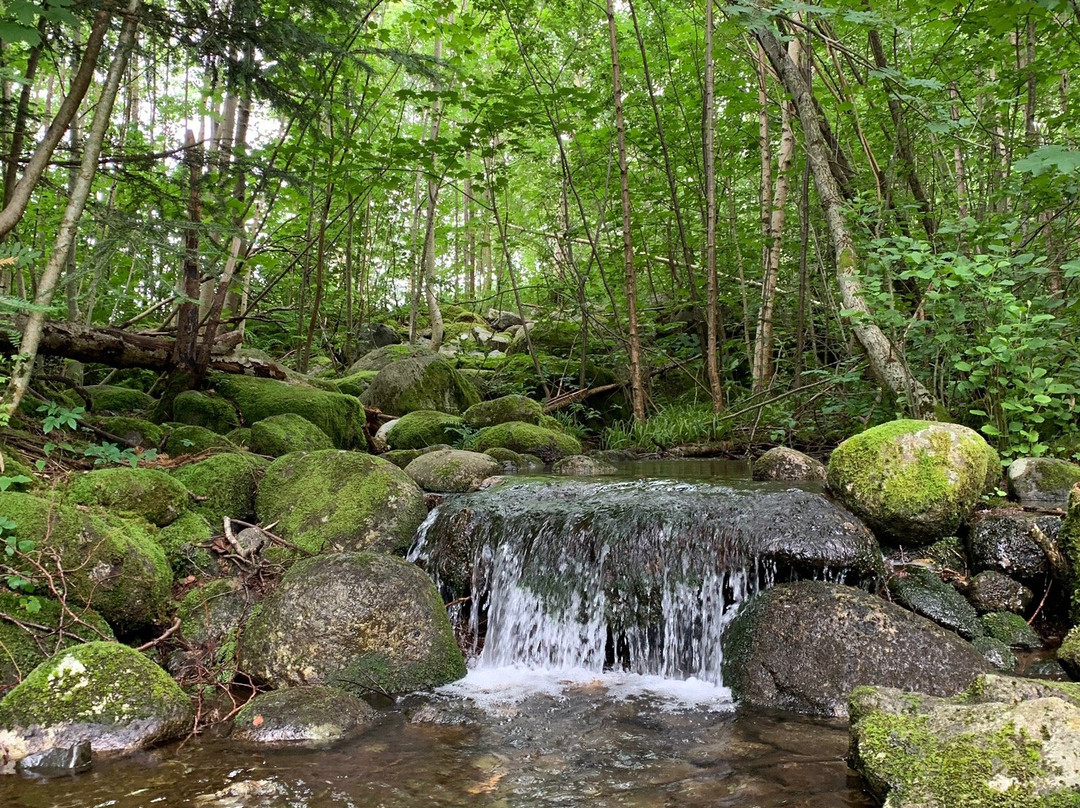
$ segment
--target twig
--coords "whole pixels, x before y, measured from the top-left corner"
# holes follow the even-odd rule
[[[1047,600],[1049,594],[1052,588],[1053,580],[1051,579],[1048,584],[1043,596],[1037,608],[1030,618],[1026,621],[1029,627],[1038,616]]]
[[[180,628],[181,620],[177,616],[174,620],[172,625],[161,635],[157,638],[146,643],[134,649],[141,652],[147,650],[157,645],[172,635]]]

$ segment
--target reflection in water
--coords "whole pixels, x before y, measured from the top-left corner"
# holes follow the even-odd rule
[[[842,724],[733,710],[725,691],[702,683],[677,683],[675,688],[645,677],[582,674],[581,679],[560,682],[540,674],[510,675],[479,671],[439,695],[407,699],[364,736],[326,750],[242,750],[222,741],[200,741],[110,762],[98,761],[92,773],[45,782],[17,776],[0,779],[0,804],[5,808],[140,808],[202,805],[211,808],[375,808],[486,806],[493,808],[591,806],[630,808],[701,808],[802,806],[806,808],[865,808],[871,805],[844,764],[848,733]]]

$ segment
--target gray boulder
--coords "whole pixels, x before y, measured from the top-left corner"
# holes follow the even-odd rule
[[[968,542],[969,557],[975,570],[993,570],[1027,583],[1038,582],[1051,570],[1045,553],[1035,535],[1035,529],[1040,530],[1049,540],[1056,540],[1061,524],[1060,518],[1053,516],[1038,516],[1017,511],[999,510],[978,515],[973,522]]]
[[[910,566],[901,570],[889,580],[889,590],[902,605],[946,628],[956,632],[968,639],[972,639],[983,634],[983,629],[975,609],[963,596],[931,570],[921,566]]]
[[[1033,593],[1029,588],[1001,573],[991,570],[985,570],[972,577],[969,583],[967,594],[968,600],[980,612],[1024,612],[1033,599]]]
[[[618,470],[613,466],[600,460],[583,455],[574,455],[562,459],[553,464],[552,471],[557,474],[568,476],[598,476],[615,474]]]
[[[1080,466],[1063,460],[1041,457],[1039,458],[1018,458],[1009,465],[1007,472],[1007,483],[1010,497],[1025,505],[1047,508],[1065,509],[1071,487],[1080,481]]]
[[[488,455],[474,452],[450,449],[424,453],[411,461],[405,468],[405,473],[425,491],[443,493],[462,493],[478,490],[484,480],[500,473],[501,465]]]
[[[417,345],[413,346],[402,344],[390,344],[392,345],[381,346],[365,354],[347,369],[346,376],[350,376],[363,371],[380,371],[392,363],[410,358],[425,357],[432,357],[436,355],[430,348]]]
[[[989,675],[981,676],[964,695],[948,699],[885,687],[862,687],[851,694],[851,765],[861,774],[872,793],[891,808],[953,808],[957,806],[1013,806],[1020,808],[1075,805],[1080,783],[1080,737],[1074,729],[1080,724],[1080,685]]]
[[[231,737],[236,740],[256,744],[298,743],[320,745],[331,743],[359,733],[373,721],[375,713],[372,707],[358,697],[337,688],[316,685],[288,688],[258,695],[244,706],[236,716]]]
[[[786,447],[774,447],[763,454],[752,464],[752,479],[759,481],[825,481],[828,471],[823,463],[799,451]]]
[[[769,589],[746,602],[726,632],[723,645],[723,681],[744,704],[840,718],[847,713],[847,698],[854,688],[864,685],[889,686],[947,696],[964,690],[978,674],[988,671],[990,665],[969,643],[928,620],[864,591],[842,586],[806,581]]]
[[[134,649],[113,642],[93,642],[60,651],[34,669],[21,684],[8,693],[0,703],[0,760],[10,764],[49,749],[69,747],[88,740],[95,751],[125,751],[149,746],[182,736],[191,730],[194,715],[189,699],[167,673]]]
[[[240,643],[240,663],[242,671],[277,688],[306,684],[328,684],[358,694],[372,691],[393,694],[439,686],[465,675],[464,659],[456,644],[445,607],[431,580],[417,566],[381,553],[353,553],[322,556],[299,561],[285,575],[276,591],[262,603],[246,624]]]
[[[523,320],[518,314],[511,312],[492,309],[487,312],[486,319],[495,331],[505,331],[511,327],[523,325]]]

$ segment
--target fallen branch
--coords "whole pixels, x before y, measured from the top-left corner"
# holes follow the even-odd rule
[[[172,625],[161,635],[157,638],[146,643],[136,648],[137,651],[142,652],[154,647],[159,644],[179,630],[182,621],[177,616],[174,620]]]

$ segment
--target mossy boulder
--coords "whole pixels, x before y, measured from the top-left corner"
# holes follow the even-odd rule
[[[277,687],[307,684],[328,684],[356,693],[372,691],[396,694],[438,686],[465,675],[464,659],[458,648],[443,603],[432,581],[416,566],[386,554],[365,552],[323,556],[299,561],[286,574],[276,591],[260,604],[244,628],[240,648],[241,669],[256,679]]]
[[[301,416],[289,413],[271,416],[255,423],[251,426],[250,448],[253,453],[275,457],[297,451],[312,451],[335,448],[332,439],[317,426]]]
[[[65,612],[60,602],[43,596],[36,597],[37,611],[31,613],[24,608],[20,596],[8,591],[0,591],[0,694],[20,682],[51,654],[73,645],[103,639],[114,640],[112,629],[95,611],[82,607],[74,608],[74,615]]]
[[[381,459],[363,453],[328,450],[289,454],[277,459],[268,467],[259,487],[256,501],[258,518],[263,523],[278,522],[275,532],[306,550],[316,553],[371,549],[392,552],[407,549],[417,528],[426,516],[423,494],[419,488],[401,469]]]
[[[615,474],[617,470],[614,466],[603,461],[584,455],[573,455],[554,462],[552,468],[553,472],[560,475],[581,477],[588,476],[598,476]]]
[[[1057,659],[1069,675],[1075,679],[1080,677],[1080,626],[1074,626],[1067,634],[1057,652]]]
[[[245,743],[260,744],[296,743],[322,745],[335,742],[353,736],[371,725],[377,716],[374,709],[360,698],[338,688],[321,685],[288,688],[258,695],[241,709],[235,718],[231,738]]]
[[[148,420],[129,416],[110,416],[94,418],[94,425],[130,444],[145,448],[151,448],[160,445],[164,436],[164,432],[160,426]]]
[[[6,695],[0,704],[0,759],[11,761],[51,748],[89,741],[95,752],[130,750],[149,746],[186,735],[193,725],[194,713],[189,699],[167,673],[138,651],[118,643],[98,641],[75,646],[60,651],[42,663],[20,684]]]
[[[496,460],[500,465],[503,471],[512,473],[517,471],[526,469],[530,467],[529,461],[522,455],[512,450],[502,447],[494,447],[485,451],[484,453]],[[538,460],[538,465],[542,465]]]
[[[36,476],[31,468],[20,460],[7,446],[0,444],[0,455],[3,459],[4,471],[0,472],[0,476],[7,479],[5,490],[22,492],[30,490],[36,483]]]
[[[393,427],[386,435],[386,440],[391,449],[397,450],[408,449],[421,449],[437,444],[450,444],[457,441],[462,430],[463,422],[461,417],[432,410],[418,410],[406,414],[396,421]]]
[[[156,538],[165,553],[175,578],[183,578],[189,575],[206,575],[215,573],[219,566],[216,558],[210,549],[211,537],[221,532],[221,526],[212,527],[204,516],[194,511],[188,511],[167,526],[158,531]]]
[[[197,498],[192,509],[216,527],[220,525],[224,516],[247,521],[255,517],[255,495],[259,481],[270,461],[249,453],[233,452],[222,452],[204,460],[182,466],[173,471],[172,475],[191,491]]]
[[[301,416],[317,426],[330,437],[335,448],[350,449],[363,443],[362,431],[365,421],[363,406],[357,398],[304,385],[271,379],[221,374],[213,374],[212,384],[221,394],[235,403],[247,424],[253,424],[271,416],[289,413]]]
[[[211,580],[189,592],[180,604],[177,615],[181,622],[180,632],[185,641],[196,646],[219,645],[231,638],[235,638],[257,602],[257,597],[238,578],[220,578]]]
[[[477,490],[484,480],[499,473],[500,465],[492,458],[485,454],[458,450],[448,449],[423,454],[412,461],[405,469],[405,473],[426,491],[445,493],[463,493]]]
[[[115,414],[141,413],[149,410],[156,403],[154,398],[143,391],[126,387],[100,384],[102,385],[90,385],[85,388],[91,399],[91,411],[96,414],[110,413]]]
[[[1006,611],[986,613],[981,619],[987,635],[1000,641],[1013,648],[1030,649],[1038,649],[1044,646],[1042,639],[1027,623],[1021,615]]]
[[[992,570],[985,570],[970,578],[966,593],[969,601],[980,613],[1001,612],[1025,612],[1035,595],[1031,589],[1007,576]]]
[[[191,492],[179,481],[164,471],[147,468],[116,467],[99,469],[77,474],[71,481],[67,489],[66,499],[69,504],[80,505],[101,506],[113,512],[137,515],[160,528],[170,524],[187,511],[192,503]]]
[[[900,570],[888,580],[888,588],[897,601],[913,611],[970,640],[983,634],[983,628],[975,609],[957,590],[942,580],[938,574],[927,568],[913,565]]]
[[[904,544],[924,544],[954,533],[970,516],[987,486],[987,481],[997,455],[976,432],[960,425],[910,420],[899,420],[872,428],[841,443],[831,455],[828,466],[828,486],[837,498],[882,537]]]
[[[237,448],[249,448],[251,440],[251,427],[239,427],[228,432],[225,437]]]
[[[1040,458],[1018,458],[1009,465],[1007,472],[1007,483],[1010,497],[1025,505],[1046,508],[1065,508],[1071,487],[1080,482],[1080,465],[1059,459],[1042,457]]]
[[[466,410],[464,420],[469,426],[477,429],[509,422],[520,422],[538,425],[544,414],[540,403],[521,395],[509,395],[478,403]]]
[[[723,636],[723,680],[737,698],[749,706],[841,717],[846,714],[848,693],[862,685],[890,686],[948,696],[964,690],[977,675],[990,669],[988,663],[968,642],[932,622],[862,590],[819,582],[804,581],[775,587],[758,594],[745,603]]]
[[[534,454],[546,463],[552,463],[564,457],[582,454],[581,443],[574,437],[538,426],[521,422],[509,422],[481,429],[472,440],[472,448],[481,453],[493,448],[505,448],[523,454]]]
[[[1070,614],[1074,623],[1080,623],[1080,485],[1074,485],[1069,494],[1066,509],[1066,514],[1061,523],[1057,539],[1058,544],[1069,563],[1072,574],[1072,584],[1073,588]]]
[[[169,609],[173,576],[167,557],[151,532],[152,528],[141,520],[125,519],[101,512],[96,514],[27,494],[7,492],[0,494],[0,512],[15,523],[14,535],[21,540],[32,540],[36,547],[27,555],[56,573],[57,563],[64,571],[70,602],[95,608],[120,635],[148,629],[161,623]],[[16,558],[11,564],[29,578],[35,577],[28,564]]]
[[[391,344],[374,349],[363,356],[351,365],[346,372],[346,377],[363,372],[379,371],[396,362],[413,358],[430,358],[438,355],[429,348],[421,346],[412,346],[405,344]]]
[[[378,374],[378,370],[372,370],[368,371],[361,371],[336,379],[330,380],[337,391],[346,394],[358,397],[368,388],[373,380]]]
[[[953,808],[957,806],[999,806],[1011,808],[1063,808],[1080,805],[1080,737],[1074,729],[1080,724],[1080,685],[984,675],[959,697],[946,699],[884,687],[863,687],[852,692],[850,702],[851,729],[850,764],[862,775],[871,792],[891,808]]]
[[[526,326],[534,350],[562,357],[569,356],[570,352],[580,347],[582,332],[580,323],[559,320],[551,318],[545,318]],[[528,353],[528,345],[523,332],[513,339],[506,351],[508,355]]]
[[[403,415],[418,410],[434,410],[459,416],[470,407],[480,401],[479,396],[473,385],[442,358],[434,356],[405,359],[391,364],[382,369],[361,397],[364,404],[394,415]]]
[[[173,405],[173,417],[176,422],[185,424],[205,427],[215,432],[223,434],[239,426],[239,419],[234,403],[218,395],[188,389],[175,397]]]
[[[786,447],[774,447],[761,455],[752,465],[752,479],[760,481],[824,481],[827,475],[826,466],[816,459],[794,449]]]
[[[401,450],[393,450],[380,454],[379,457],[384,460],[393,464],[402,469],[406,468],[408,464],[420,456],[426,453],[427,449],[405,449]]]
[[[164,452],[171,457],[178,457],[186,455],[197,454],[213,449],[233,450],[237,448],[225,437],[207,428],[193,425],[181,425],[170,430],[163,446]]]

